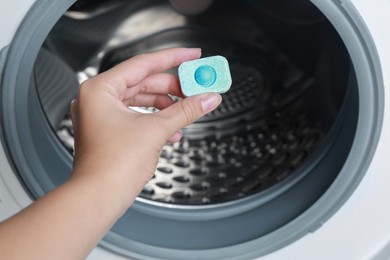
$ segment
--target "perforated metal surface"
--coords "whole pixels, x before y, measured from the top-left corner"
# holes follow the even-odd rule
[[[316,129],[302,112],[302,108],[298,105],[272,115],[259,121],[255,127],[251,128],[248,124],[244,124],[242,129],[233,134],[221,137],[217,136],[210,136],[204,139],[194,139],[184,138],[178,143],[164,147],[154,178],[150,181],[141,194],[145,198],[158,201],[179,204],[200,204],[219,203],[244,197],[266,189],[280,182],[287,177],[294,173],[305,160],[315,145],[321,137],[321,133]]]
[[[234,200],[260,192],[281,182],[298,171],[300,167],[310,156],[312,150],[323,136],[323,128],[316,119],[310,116],[306,107],[304,94],[313,85],[313,81],[305,75],[282,53],[269,42],[260,31],[243,16],[234,23],[239,28],[253,28],[252,33],[240,32],[239,37],[223,24],[215,23],[215,18],[203,17],[200,21],[197,17],[189,18],[179,17],[177,13],[158,7],[153,14],[160,17],[164,23],[159,25],[160,30],[156,30],[148,26],[149,16],[143,18],[144,37],[117,45],[103,48],[98,59],[92,58],[88,66],[99,72],[105,71],[119,63],[140,53],[171,47],[201,47],[203,57],[222,55],[228,59],[232,77],[232,88],[223,95],[223,102],[217,109],[183,130],[183,139],[178,143],[164,147],[153,179],[146,186],[140,196],[148,201],[155,201],[180,205],[198,205],[222,203]],[[67,117],[59,127],[57,134],[69,151],[73,153],[73,139],[71,122]],[[237,12],[219,12],[221,22]],[[138,111],[155,112],[154,108],[137,108]],[[171,18],[168,23],[161,10],[166,10]],[[205,20],[211,19],[206,26],[202,25]],[[177,70],[168,71],[175,74]],[[130,27],[135,29],[139,24]],[[118,37],[119,43],[124,40]]]
[[[230,91],[223,95],[223,102],[219,108],[194,124],[183,130],[183,138],[179,143],[168,144],[163,148],[155,174],[139,196],[152,201],[183,205],[200,205],[221,203],[245,197],[262,191],[279,183],[296,172],[322,137],[321,127],[313,120],[309,118],[302,95],[312,85],[311,81],[307,79],[293,66],[281,58],[273,73],[280,75],[274,80],[270,80],[269,70],[258,66],[242,62],[236,57],[230,56],[233,84]],[[72,153],[73,151],[73,139],[70,121],[68,117],[57,132],[63,142]]]

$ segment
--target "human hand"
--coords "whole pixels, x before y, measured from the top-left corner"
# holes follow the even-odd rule
[[[115,187],[115,192],[123,202],[126,209],[153,175],[155,170],[162,147],[167,141],[174,142],[179,140],[181,136],[178,130],[190,124],[215,108],[221,103],[221,96],[217,94],[204,94],[187,98],[175,103],[167,94],[182,97],[178,77],[164,72],[172,67],[178,66],[182,62],[199,58],[201,54],[200,49],[175,48],[137,56],[120,64],[115,67],[84,82],[80,88],[76,101],[72,103],[72,117],[74,129],[75,144],[74,170],[71,178],[85,178],[89,181],[95,181],[106,188]],[[158,107],[159,112],[148,114],[142,114],[130,110],[128,106]]]
[[[84,259],[109,229],[125,212],[154,173],[162,146],[168,141],[176,141],[180,139],[179,129],[191,123],[218,106],[222,98],[217,94],[205,94],[184,99],[175,104],[167,94],[181,96],[177,77],[163,72],[188,60],[199,58],[200,49],[171,49],[137,56],[83,83],[79,90],[76,101],[72,103],[71,108],[75,139],[75,147],[74,168],[70,179],[58,188],[47,194],[28,207],[0,225],[0,250],[6,259]],[[130,110],[127,106],[153,106],[162,110],[152,114],[141,114]]]

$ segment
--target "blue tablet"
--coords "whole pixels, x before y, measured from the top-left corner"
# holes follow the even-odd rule
[[[228,62],[226,58],[222,56],[214,56],[191,61],[185,62],[180,65],[178,71],[181,87],[183,93],[186,97],[208,92],[223,93],[227,92],[230,89],[232,82],[229,66]]]

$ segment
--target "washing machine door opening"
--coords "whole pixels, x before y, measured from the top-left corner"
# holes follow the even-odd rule
[[[183,130],[182,141],[164,147],[154,176],[146,186],[135,203],[111,230],[101,244],[117,252],[133,257],[181,258],[190,251],[197,257],[243,255],[239,245],[256,245],[244,254],[260,256],[292,242],[330,216],[347,198],[364,174],[361,167],[345,171],[360,132],[364,132],[368,139],[364,143],[369,154],[375,145],[374,138],[378,133],[372,133],[380,120],[370,120],[362,116],[361,105],[377,117],[380,103],[375,76],[363,80],[359,75],[365,68],[357,63],[367,64],[369,73],[374,73],[367,58],[369,50],[361,35],[344,11],[334,14],[346,16],[339,23],[350,23],[346,33],[335,24],[335,17],[329,17],[330,10],[342,10],[335,0],[325,4],[301,0],[295,1],[214,1],[199,13],[187,15],[168,1],[81,1],[74,4],[70,0],[59,9],[52,3],[53,21],[50,28],[42,29],[41,37],[33,43],[26,42],[36,52],[13,60],[23,65],[18,72],[5,72],[2,87],[2,135],[19,176],[33,198],[40,197],[67,180],[71,171],[74,145],[69,106],[81,82],[137,54],[173,47],[201,47],[203,56],[222,55],[229,60],[233,81],[231,90],[223,96],[223,102],[218,109]],[[337,194],[328,198],[327,210],[313,210],[327,198],[329,191],[338,185],[338,179],[344,179],[338,188]],[[352,55],[349,40],[355,36],[361,41],[358,55]],[[142,112],[156,112],[151,108],[132,108]],[[365,120],[371,124],[360,125]],[[294,232],[286,233],[293,226]],[[360,154],[369,160],[368,154]],[[9,57],[14,53],[11,47]],[[174,68],[170,73],[177,74]]]
[[[309,161],[318,160],[317,150],[327,150],[329,145],[325,144],[325,138],[337,120],[349,81],[355,77],[344,44],[330,24],[314,6],[302,1],[303,11],[295,13],[285,3],[282,10],[272,2],[263,1],[259,3],[217,2],[201,15],[187,17],[179,13],[167,1],[138,3],[133,1],[88,18],[77,20],[73,6],[58,22],[48,36],[34,66],[34,82],[44,111],[51,125],[68,151],[73,154],[73,138],[72,125],[68,110],[70,101],[76,94],[78,83],[121,62],[138,54],[170,47],[202,47],[203,56],[222,55],[229,59],[234,82],[229,93],[223,94],[223,104],[215,111],[183,130],[183,139],[178,143],[164,147],[155,175],[140,195],[140,201],[171,204],[182,206],[216,205],[252,196],[301,177],[312,165]],[[88,17],[89,7],[77,8]],[[139,108],[137,110],[153,112],[150,108]],[[225,22],[230,19],[235,22],[231,24]],[[178,74],[175,69],[171,73]]]

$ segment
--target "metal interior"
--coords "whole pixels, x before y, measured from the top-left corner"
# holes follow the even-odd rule
[[[66,95],[54,90],[47,99],[47,85],[38,79],[50,76],[44,64],[54,60],[73,71],[73,78],[80,82],[124,60],[140,53],[176,46],[202,47],[203,56],[223,55],[229,60],[233,81],[232,89],[223,96],[223,103],[219,108],[192,125],[183,130],[183,139],[178,143],[165,145],[154,176],[139,196],[146,201],[164,202],[160,205],[203,205],[224,203],[246,197],[273,187],[299,172],[302,165],[309,160],[331,127],[337,115],[345,93],[345,86],[338,88],[341,82],[332,82],[332,88],[328,89],[315,79],[323,75],[309,66],[310,60],[294,59],[295,52],[280,48],[280,39],[271,37],[259,17],[251,11],[250,1],[241,4],[231,1],[223,5],[217,1],[205,12],[197,16],[185,16],[179,13],[166,1],[133,1],[125,4],[118,1],[118,6],[110,6],[105,12],[100,4],[99,12],[73,8],[60,20],[49,35],[37,60],[34,71],[42,106],[53,128],[68,151],[73,154],[72,124],[67,111],[69,103],[78,87],[73,82]],[[309,19],[320,25],[325,22],[315,16],[316,12],[308,13]],[[313,59],[326,59],[322,53],[312,53]],[[341,47],[328,47],[330,53],[337,53]],[[153,112],[150,108],[137,108],[142,111]],[[319,97],[324,98],[318,103],[312,101]],[[54,107],[62,107],[61,111],[54,112]],[[337,65],[342,67],[345,61]],[[266,6],[271,1],[264,1]]]

